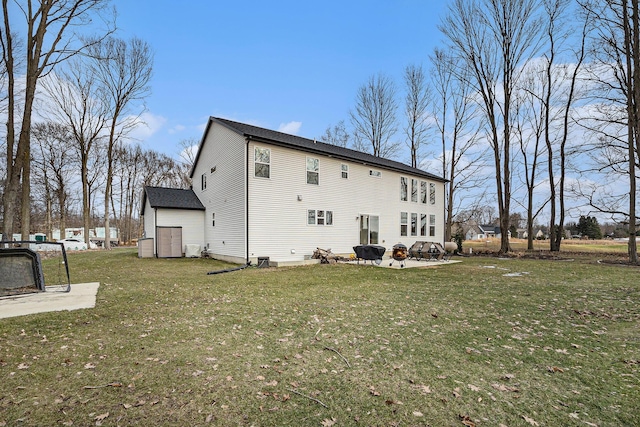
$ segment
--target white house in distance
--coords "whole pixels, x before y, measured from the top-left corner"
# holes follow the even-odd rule
[[[401,163],[340,147],[225,119],[211,117],[208,122],[191,173],[194,194],[204,207],[204,217],[200,239],[183,240],[183,244],[200,244],[214,258],[240,263],[248,261],[256,262],[259,257],[269,257],[272,264],[302,261],[309,258],[317,247],[341,254],[353,254],[353,245],[376,244],[391,249],[394,244],[401,243],[409,247],[417,240],[444,243],[444,178]],[[144,219],[146,237],[155,236],[155,230],[146,229],[153,224]]]

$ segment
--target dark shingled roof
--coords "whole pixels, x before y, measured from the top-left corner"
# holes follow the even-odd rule
[[[148,198],[151,208],[168,208],[194,210],[205,210],[205,208],[192,189],[181,189],[158,187],[145,186],[142,204],[142,210],[146,204],[146,199]]]
[[[383,169],[424,177],[435,181],[446,182],[444,178],[407,165],[402,163],[334,145],[293,135],[288,134],[216,117],[210,117],[205,135],[212,122],[216,122],[233,130],[251,140],[281,146],[311,153],[319,154]],[[198,160],[200,153],[199,149],[194,165]]]

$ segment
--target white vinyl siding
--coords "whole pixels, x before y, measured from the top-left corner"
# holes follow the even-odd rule
[[[269,180],[251,179],[249,183],[249,258],[268,256],[273,260],[300,260],[311,255],[316,248],[331,248],[332,252],[342,254],[353,253],[352,247],[360,243],[360,217],[365,216],[379,218],[377,237],[379,244],[390,250],[393,244],[400,242],[410,247],[419,235],[419,215],[440,212],[444,206],[414,205],[421,206],[420,213],[416,213],[415,222],[410,224],[411,217],[407,216],[407,236],[403,236],[398,213],[406,211],[407,203],[400,200],[400,177],[404,177],[407,183],[416,177],[386,170],[376,180],[372,179],[370,166],[319,155],[310,156],[306,153],[279,146],[250,142],[249,149],[252,154],[254,145],[271,148],[271,176]],[[321,185],[308,185],[306,179],[306,157],[318,158]],[[326,224],[327,211],[332,211],[332,223],[331,227],[318,225],[318,210],[324,211]],[[342,164],[348,164],[348,186],[342,177]],[[322,171],[341,171],[338,173],[326,173]],[[220,215],[216,209],[216,223]],[[308,211],[314,211],[311,220]],[[249,176],[253,177],[253,170],[249,170]],[[435,236],[434,242],[443,240]],[[304,167],[294,167],[290,165],[305,165]],[[411,226],[416,230],[412,235]],[[249,165],[253,168],[253,160]]]
[[[185,249],[184,246],[188,244],[198,244],[202,250],[205,244],[202,230],[204,219],[205,211],[199,210],[171,209],[162,208],[158,208],[155,214],[156,220],[156,227],[181,227],[182,231],[182,245],[181,250],[184,254]],[[158,243],[155,241],[154,246]]]
[[[252,147],[247,160],[247,144],[243,136],[219,124],[212,123],[200,153],[194,176],[198,176],[204,173],[209,173],[206,192],[196,191],[197,196],[206,208],[203,219],[204,233],[204,245],[209,245],[208,250],[212,256],[239,262],[246,258],[245,222],[246,190],[246,164],[248,159],[251,166],[250,176],[253,181],[253,174],[254,152]],[[213,223],[213,215],[215,211],[215,227]],[[212,169],[216,173],[210,173]]]

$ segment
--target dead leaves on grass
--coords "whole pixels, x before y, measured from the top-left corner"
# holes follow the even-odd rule
[[[468,427],[476,427],[476,423],[467,415],[459,415],[459,417],[461,421],[462,424]]]

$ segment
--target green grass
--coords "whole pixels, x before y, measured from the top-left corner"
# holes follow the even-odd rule
[[[251,269],[207,277],[206,272],[229,266],[219,262],[201,259],[138,259],[132,250],[70,254],[72,283],[101,281],[96,308],[70,312],[47,313],[0,320],[0,426],[85,425],[220,425],[293,426],[352,425],[375,426],[462,426],[471,422],[479,426],[603,426],[640,425],[640,291],[639,268],[599,264],[587,258],[568,262],[474,257],[444,267],[400,270],[342,264],[273,269]]]

